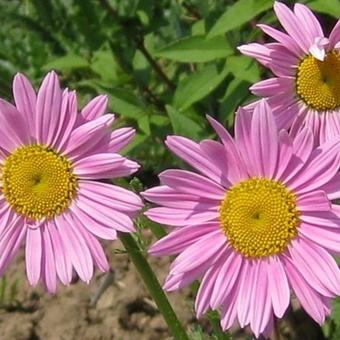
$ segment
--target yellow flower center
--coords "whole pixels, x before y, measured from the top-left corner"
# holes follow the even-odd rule
[[[69,205],[76,192],[77,181],[72,169],[71,163],[64,157],[46,147],[38,145],[29,145],[18,148],[5,159],[2,170],[2,181],[4,197],[12,208],[18,213],[34,220],[37,220],[44,217],[49,218],[59,214],[66,209]]]
[[[246,257],[256,258],[268,256],[284,252],[288,244],[297,234],[297,230],[299,218],[299,214],[296,206],[295,195],[287,190],[285,186],[279,182],[270,179],[262,178],[250,178],[239,183],[231,187],[227,192],[219,210],[222,229],[233,248]]]
[[[329,111],[334,110],[340,107],[340,54],[335,51],[330,51],[322,62],[310,55],[306,56],[301,62],[298,67],[296,75],[296,91],[301,100],[308,106],[317,111]]]

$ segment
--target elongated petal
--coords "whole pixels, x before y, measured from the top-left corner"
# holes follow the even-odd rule
[[[91,100],[83,109],[81,112],[82,117],[87,121],[91,121],[101,116],[105,113],[107,107],[108,99],[106,95],[99,95]]]
[[[45,145],[50,145],[54,138],[54,135],[58,129],[58,125],[61,112],[62,93],[60,87],[58,77],[53,71],[49,73],[44,79],[39,90],[37,98],[35,123],[36,125],[36,135],[38,143]]]
[[[211,164],[210,160],[206,158],[204,154],[201,150],[199,144],[196,143],[184,137],[176,136],[168,136],[166,140],[166,144],[170,150],[178,156],[197,170],[208,177],[219,183],[222,176],[223,175],[220,169],[213,164]]]
[[[36,94],[34,89],[28,79],[24,75],[19,73],[15,75],[13,82],[13,93],[16,107],[20,113],[24,115],[26,121],[30,136],[35,136],[35,127],[34,123],[36,106]]]
[[[169,234],[158,241],[148,250],[149,254],[158,256],[165,255],[171,255],[179,253],[183,251],[188,247],[196,242],[201,238],[218,229],[219,227],[218,222],[209,222],[199,225],[193,225],[177,229],[173,231]]]
[[[275,256],[271,256],[268,260],[267,264],[268,286],[268,293],[270,294],[274,313],[277,317],[281,318],[287,309],[290,302],[290,292],[287,277],[283,266],[280,259]]]
[[[176,189],[180,192],[187,193],[207,198],[213,200],[219,201],[224,198],[225,191],[221,186],[207,178],[189,171],[181,170],[166,170],[159,175],[161,182],[166,185],[172,188]]]
[[[264,99],[255,107],[252,121],[251,134],[252,143],[254,152],[255,152],[253,161],[257,164],[257,169],[259,177],[266,177],[273,178],[276,169],[278,156],[278,132],[276,124],[270,108]]]
[[[31,285],[36,286],[40,278],[41,269],[42,261],[42,248],[43,250],[41,232],[40,228],[33,229],[29,228],[27,229],[26,242],[25,253],[26,269],[27,277]]]

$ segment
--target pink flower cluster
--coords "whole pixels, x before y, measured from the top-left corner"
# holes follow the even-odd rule
[[[220,311],[222,329],[227,330],[237,321],[242,328],[249,325],[255,336],[268,335],[272,332],[274,319],[284,316],[293,293],[304,309],[317,323],[322,324],[329,313],[331,299],[340,295],[340,271],[332,255],[340,253],[340,206],[334,202],[340,197],[340,20],[335,26],[327,39],[315,15],[304,5],[296,4],[293,11],[280,2],[275,2],[274,10],[286,33],[264,24],[258,26],[275,41],[263,44],[253,43],[238,47],[242,53],[255,58],[273,73],[274,77],[254,84],[250,89],[254,94],[264,98],[239,109],[236,115],[234,137],[219,123],[211,117],[207,117],[219,140],[204,140],[198,143],[180,136],[167,136],[166,145],[171,151],[190,166],[192,170],[168,169],[159,175],[161,184],[143,192],[142,197],[156,205],[144,213],[149,219],[169,227],[169,233],[150,248],[149,253],[156,256],[176,255],[163,288],[171,292],[201,279],[195,303],[197,317],[202,316],[209,308]],[[78,113],[76,92],[61,89],[57,75],[51,71],[46,76],[37,92],[22,74],[16,75],[13,82],[14,105],[0,99],[0,164],[1,170],[0,193],[0,276],[4,273],[20,247],[24,245],[28,281],[34,286],[41,281],[52,294],[56,291],[57,279],[67,286],[75,275],[89,283],[95,267],[104,272],[110,268],[98,239],[115,240],[118,232],[131,233],[135,231],[133,220],[143,205],[138,195],[126,189],[102,180],[132,175],[140,166],[117,153],[129,143],[134,134],[133,128],[110,129],[115,115],[106,113],[107,96],[97,96]]]

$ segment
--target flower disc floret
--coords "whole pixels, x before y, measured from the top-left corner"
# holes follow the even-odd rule
[[[334,110],[340,107],[340,54],[334,50],[328,53],[323,61],[317,59],[311,55],[306,56],[301,62],[298,67],[296,75],[296,91],[300,98],[310,107],[318,111],[327,111]]]
[[[2,171],[3,191],[5,198],[11,207],[18,213],[34,220],[42,218],[50,218],[63,212],[69,205],[76,192],[77,181],[72,169],[71,163],[64,157],[60,155],[51,149],[38,145],[29,145],[18,148],[7,157],[4,162]]]
[[[227,192],[220,206],[220,219],[223,230],[233,248],[246,257],[259,258],[281,253],[285,250],[288,244],[297,234],[299,215],[296,204],[295,195],[288,190],[282,183],[266,178],[250,178],[232,186]]]

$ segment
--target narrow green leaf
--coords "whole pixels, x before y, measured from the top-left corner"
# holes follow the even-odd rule
[[[233,52],[230,46],[228,46],[226,39],[222,36],[215,37],[211,39],[207,39],[202,35],[197,35],[188,37],[175,41],[155,52],[155,56],[162,57],[181,62],[205,62],[225,57],[232,54]]]
[[[253,18],[259,14],[271,8],[273,4],[273,0],[241,0],[237,1],[225,11],[223,15],[219,18],[208,34],[208,39],[218,35],[221,35],[238,27],[249,22]]]
[[[78,69],[83,68],[87,68],[89,65],[88,61],[84,58],[80,56],[71,54],[69,54],[62,57],[56,59],[48,63],[43,66],[43,70],[48,70],[53,69],[62,71],[67,70]]]
[[[209,65],[203,69],[198,72],[193,74],[182,80],[176,90],[174,98],[174,107],[180,111],[183,111],[190,107],[194,103],[200,100],[206,96],[216,88],[225,78],[229,71],[226,67],[222,72],[218,72],[218,71],[215,65]]]
[[[119,89],[111,89],[108,95],[109,97],[109,103],[111,111],[118,113],[125,117],[131,118],[135,120],[139,120],[145,113],[146,109],[142,101],[139,100],[133,93],[128,91],[124,89]]]
[[[232,56],[228,58],[227,67],[230,71],[235,77],[236,78],[247,81],[251,83],[257,82],[260,78],[260,73],[259,68],[255,60],[245,56]]]
[[[203,129],[202,128],[198,123],[182,113],[178,112],[176,109],[169,105],[166,106],[166,107],[174,133],[183,136],[189,137],[194,139],[198,139],[199,138],[201,134]]]
[[[315,0],[308,2],[308,6],[313,10],[338,18],[340,17],[340,4],[339,0]]]

